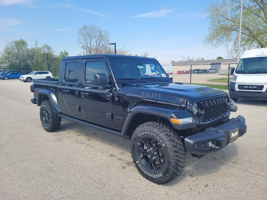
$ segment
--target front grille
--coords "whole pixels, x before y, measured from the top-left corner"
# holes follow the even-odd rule
[[[262,85],[238,85],[238,89],[243,90],[263,90],[264,86]]]
[[[206,123],[224,118],[229,114],[228,100],[227,97],[223,96],[225,97],[219,97],[211,99],[204,100],[197,103],[199,107],[203,110],[202,114],[199,118],[199,122],[202,123]]]

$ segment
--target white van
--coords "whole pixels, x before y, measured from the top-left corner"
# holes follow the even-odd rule
[[[267,48],[262,48],[260,49],[254,49],[246,51],[241,58],[236,68],[229,86],[229,93],[231,98],[236,101],[240,98],[244,98],[267,99]]]

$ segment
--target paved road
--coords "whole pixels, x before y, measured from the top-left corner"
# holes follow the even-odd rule
[[[176,199],[204,199],[234,199],[238,200],[253,199],[266,199],[267,193],[267,130],[267,102],[259,101],[254,102],[242,101],[238,103],[239,109],[238,114],[246,116],[248,127],[248,133],[234,143],[220,151],[206,156],[201,159],[193,158],[189,153],[186,157],[186,167],[182,175],[174,181],[164,186],[159,186],[148,181],[141,176],[132,163],[129,147],[129,141],[118,136],[100,133],[87,127],[63,120],[61,130],[54,133],[47,133],[41,127],[39,119],[39,108],[30,103],[31,94],[29,90],[30,83],[23,83],[16,80],[0,81],[0,200],[36,199],[41,200],[53,199],[57,200],[62,199],[117,199],[134,199]]]

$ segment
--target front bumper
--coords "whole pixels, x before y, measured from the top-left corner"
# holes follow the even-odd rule
[[[184,142],[186,151],[190,153],[197,154],[203,154],[212,152],[217,151],[221,149],[230,143],[234,141],[239,137],[246,133],[247,129],[246,123],[245,122],[245,118],[239,115],[237,118],[233,118],[222,124],[218,126],[214,127],[207,128],[206,130],[190,136],[186,137],[185,138]]]
[[[254,85],[247,84],[238,84],[234,82],[230,82],[229,87],[229,94],[231,98],[249,98],[260,99],[267,100],[267,88],[266,84],[260,84],[264,87],[260,90],[258,90],[238,89],[238,86],[241,85],[241,86],[244,85],[252,86]]]

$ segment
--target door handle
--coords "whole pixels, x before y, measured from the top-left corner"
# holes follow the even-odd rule
[[[65,93],[69,93],[71,91],[67,89],[63,89],[62,92]]]
[[[110,101],[112,96],[112,93],[108,92],[105,94],[105,96],[106,100]]]
[[[81,92],[80,94],[83,96],[89,96],[89,93],[87,92]]]

